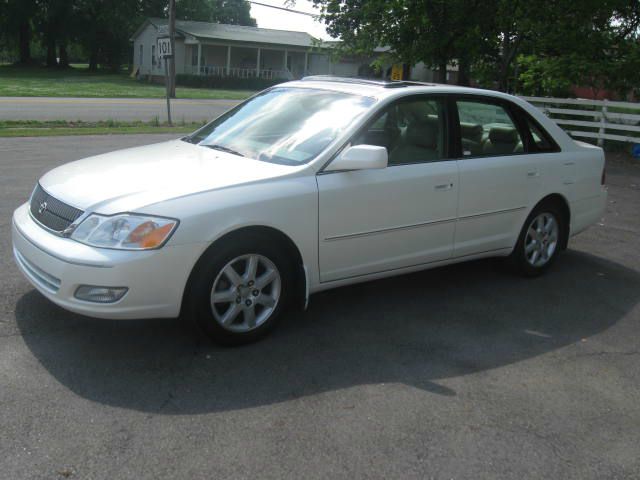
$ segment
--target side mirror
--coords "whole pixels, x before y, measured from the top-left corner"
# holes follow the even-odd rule
[[[385,147],[370,145],[356,145],[348,147],[336,158],[328,165],[325,171],[350,170],[382,169],[387,167],[388,163],[388,153]]]

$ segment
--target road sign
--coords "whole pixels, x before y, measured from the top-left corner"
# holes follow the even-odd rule
[[[172,56],[171,41],[170,37],[161,37],[157,39],[157,43],[158,53],[159,57],[168,57]]]
[[[403,78],[403,64],[394,64],[392,65],[391,78],[393,80],[402,80]]]
[[[172,125],[171,115],[170,100],[170,86],[169,71],[168,66],[169,58],[172,57],[171,38],[169,37],[158,37],[157,42],[158,56],[161,58],[165,58],[164,66],[165,68],[165,78],[166,94],[167,110],[168,124]]]

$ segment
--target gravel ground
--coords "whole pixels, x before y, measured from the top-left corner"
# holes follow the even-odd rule
[[[569,249],[548,275],[531,281],[512,276],[493,261],[481,261],[343,288],[313,296],[308,312],[290,315],[270,338],[255,345],[230,350],[211,346],[175,320],[107,321],[90,319],[62,311],[34,291],[13,265],[10,240],[11,211],[26,199],[39,175],[63,162],[122,147],[164,140],[166,136],[131,136],[18,139],[0,139],[0,286],[0,479],[284,478],[587,479],[640,479],[640,214],[640,167],[617,160],[609,162],[610,201],[604,221],[572,240]]]

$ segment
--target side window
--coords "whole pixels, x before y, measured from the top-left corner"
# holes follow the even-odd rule
[[[464,157],[508,155],[524,152],[522,139],[514,122],[505,108],[500,105],[473,100],[456,102],[459,116],[462,147],[462,152]]]
[[[524,114],[526,123],[529,130],[531,134],[532,139],[535,146],[535,151],[540,152],[552,152],[557,151],[558,148],[554,142],[550,138],[548,134],[531,118],[526,114]]]
[[[445,108],[443,103],[440,99],[414,98],[402,100],[388,107],[374,119],[367,129],[354,140],[353,144],[365,144],[383,146],[387,149],[389,156],[389,165],[398,165],[416,163],[433,162],[446,158],[445,145]]]

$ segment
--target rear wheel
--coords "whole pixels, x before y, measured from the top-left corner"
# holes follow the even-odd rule
[[[561,211],[553,203],[539,205],[534,209],[525,222],[516,246],[510,258],[512,264],[523,274],[527,276],[536,276],[545,272],[555,261],[561,249],[566,231],[565,220]]]
[[[188,295],[187,311],[214,342],[230,345],[236,345],[252,342],[266,335],[274,326],[288,302],[291,283],[291,264],[281,250],[269,239],[252,236],[251,240],[238,240],[213,246],[198,263],[191,280]]]

